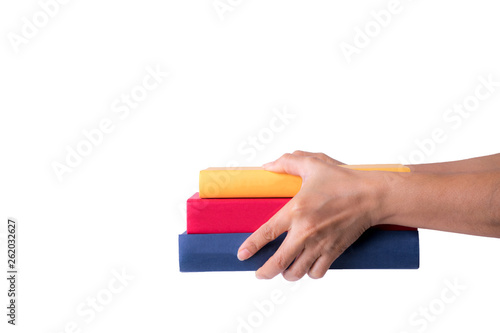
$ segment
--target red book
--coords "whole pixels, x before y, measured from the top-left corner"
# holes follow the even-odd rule
[[[197,191],[187,202],[187,234],[194,234],[221,233],[251,233],[258,229],[262,224],[266,222],[288,202],[291,198],[239,198],[223,199],[217,198],[201,199]]]
[[[200,198],[197,192],[187,202],[187,234],[194,234],[233,233],[251,233],[257,230],[260,226],[266,222],[288,202],[292,198],[208,198]],[[380,228],[394,230],[415,230],[412,228],[390,225],[376,227]]]

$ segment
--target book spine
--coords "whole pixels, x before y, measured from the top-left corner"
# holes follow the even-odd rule
[[[300,189],[302,182],[301,178],[293,175],[276,173],[257,168],[255,169],[219,168],[221,169],[208,169],[200,171],[199,178],[199,194],[201,198],[222,198],[275,197],[293,197]]]
[[[269,243],[248,260],[239,261],[236,256],[238,248],[250,234],[246,233],[220,234],[179,234],[179,263],[181,272],[232,271],[254,271],[260,267],[276,252],[286,235],[284,234]],[[417,230],[408,230],[402,231],[375,229],[368,230],[355,242],[331,265],[329,269],[417,269],[419,265],[419,242]]]
[[[272,172],[259,168],[210,168],[200,171],[199,177],[199,196],[202,198],[239,198],[280,197],[293,197],[300,190],[302,182],[301,178],[297,176]],[[355,170],[374,171],[407,172],[411,171],[408,167],[397,164],[386,164],[384,165],[341,165],[341,167]]]
[[[241,199],[237,198],[229,199],[201,199],[195,193],[187,202],[187,234],[194,234],[221,233],[249,233],[253,232],[266,222],[288,202],[291,198],[255,198]]]

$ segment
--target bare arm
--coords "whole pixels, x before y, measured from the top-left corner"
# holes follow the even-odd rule
[[[431,229],[491,237],[500,237],[500,171],[489,172],[446,174],[409,173],[383,173],[385,184],[382,191],[384,197],[380,202],[380,209],[375,224],[397,224],[412,227]]]
[[[411,170],[413,172],[443,173],[453,173],[476,172],[496,171],[500,171],[500,154],[491,155],[473,158],[456,161],[439,163],[422,164],[412,165],[407,165]]]
[[[238,252],[238,258],[245,261],[270,241],[287,231],[287,236],[277,251],[255,274],[260,278],[271,278],[281,273],[288,280],[296,280],[307,274],[313,278],[320,278],[325,274],[333,261],[367,229],[378,224],[391,224],[494,237],[500,237],[500,171],[497,166],[499,155],[450,164],[448,169],[441,164],[434,165],[436,172],[424,172],[423,169],[408,173],[351,170],[337,166],[338,161],[328,158],[323,154],[296,152],[292,154],[286,154],[277,160],[264,166],[269,171],[292,174],[302,177],[302,189],[278,213],[245,240]],[[443,173],[437,172],[451,169],[455,172]],[[466,173],[467,166],[475,171]]]

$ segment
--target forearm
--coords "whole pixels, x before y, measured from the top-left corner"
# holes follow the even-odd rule
[[[376,224],[397,224],[406,226],[493,237],[500,237],[500,171],[492,172],[444,175],[446,174],[410,173],[401,174],[387,173],[382,177],[384,188]]]
[[[500,171],[500,154],[491,155],[473,158],[463,160],[439,163],[408,165],[412,172],[443,173],[451,174],[452,173],[475,172]]]

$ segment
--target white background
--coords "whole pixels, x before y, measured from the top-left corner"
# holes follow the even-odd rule
[[[184,204],[197,188],[198,170],[211,166],[223,166],[231,161],[248,166],[258,165],[297,149],[324,152],[346,163],[398,163],[401,157],[420,156],[427,162],[453,160],[499,152],[500,87],[456,128],[442,118],[447,109],[473,95],[481,75],[500,82],[499,5],[492,1],[400,1],[400,12],[348,62],[340,47],[342,42],[353,44],[356,31],[375,19],[369,13],[386,9],[390,1],[266,1],[248,0],[227,2],[232,9],[219,16],[211,0],[197,1],[69,1],[33,36],[15,48],[8,37],[21,36],[24,23],[42,10],[38,1],[26,0],[0,4],[0,170],[1,268],[6,271],[5,233],[7,217],[16,217],[19,225],[18,327],[6,325],[7,284],[4,278],[0,284],[1,332],[238,332],[298,332],[302,331],[359,332],[407,332],[498,331],[500,260],[500,240],[421,230],[421,269],[413,271],[331,271],[321,280],[304,279],[298,284],[289,283],[279,276],[269,281],[256,280],[252,272],[181,274],[178,268],[177,235],[185,230]],[[81,131],[95,129],[103,118],[112,119],[115,128],[60,182],[51,164],[65,161],[68,146],[74,148],[85,138]],[[112,103],[141,83],[150,66],[170,74],[125,120],[112,110]],[[249,146],[248,138],[265,132],[276,108],[288,110],[296,116],[252,155],[237,149]],[[436,127],[444,130],[447,140],[418,155],[415,140],[427,140]],[[124,270],[132,278],[121,291],[111,295],[107,289],[116,272]],[[97,296],[107,302],[91,319],[76,312]],[[417,311],[430,306],[437,315],[423,322]],[[447,281],[467,287],[456,295],[447,291]],[[282,293],[280,304],[269,306],[272,293]],[[441,301],[442,293],[454,299],[448,303]],[[268,304],[263,311],[254,303]]]

